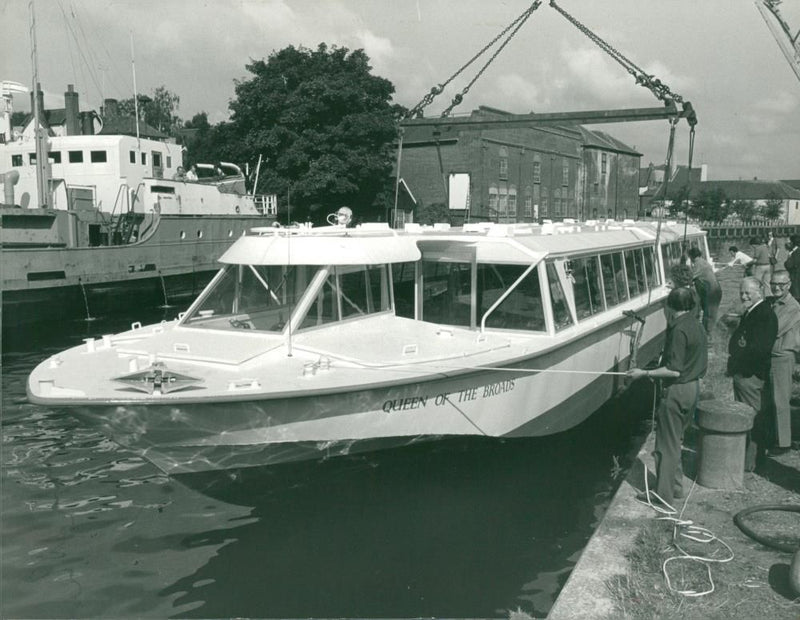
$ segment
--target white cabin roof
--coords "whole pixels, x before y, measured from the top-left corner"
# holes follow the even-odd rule
[[[257,234],[240,237],[221,257],[219,262],[231,264],[274,265],[356,265],[412,262],[420,259],[421,253],[412,237],[398,236],[387,227],[376,230],[365,230],[339,228],[307,229],[263,228],[252,230]]]

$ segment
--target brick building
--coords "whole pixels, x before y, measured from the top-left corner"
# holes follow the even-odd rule
[[[458,223],[466,219],[505,222],[530,222],[546,219],[575,218],[579,219],[636,217],[638,210],[638,179],[640,154],[608,134],[578,126],[548,126],[481,129],[463,127],[450,131],[445,130],[449,119],[444,118],[439,131],[428,127],[406,127],[404,131],[400,175],[406,187],[414,196],[417,209],[437,204],[449,206],[452,221]],[[488,107],[481,107],[470,114],[470,120],[502,120],[508,113]],[[410,214],[401,212],[398,219],[409,220]]]

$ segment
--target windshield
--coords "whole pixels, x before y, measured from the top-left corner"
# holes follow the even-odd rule
[[[229,265],[215,279],[184,318],[182,325],[215,329],[240,329],[273,332],[281,332],[308,288],[313,285],[316,294],[302,304],[303,317],[298,329],[317,327],[328,323],[390,310],[392,306],[389,291],[390,276],[385,265],[373,266],[339,266],[331,269],[305,265],[293,266]]]
[[[306,266],[285,267],[279,266],[229,265],[201,297],[200,303],[184,317],[183,324],[198,327],[221,329],[251,329],[276,332],[282,331],[296,303],[305,290],[317,268]]]

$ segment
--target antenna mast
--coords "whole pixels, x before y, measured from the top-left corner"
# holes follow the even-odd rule
[[[34,132],[36,159],[37,207],[52,208],[52,200],[49,189],[49,165],[47,136],[42,125],[42,119],[44,111],[40,107],[39,94],[40,90],[38,64],[38,55],[36,37],[35,12],[34,0],[30,0],[29,8],[30,12],[30,28],[33,93],[33,100]]]

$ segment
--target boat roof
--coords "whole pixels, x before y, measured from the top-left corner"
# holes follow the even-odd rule
[[[657,235],[662,243],[680,241],[685,233],[692,236],[706,233],[698,228],[675,222],[663,222],[660,227],[656,221],[627,221],[622,223],[604,222],[525,224],[509,224],[477,223],[455,228],[446,225],[424,226],[408,226],[402,231],[393,231],[384,224],[365,224],[355,228],[332,227],[314,228],[303,226],[287,228],[277,227],[256,228],[233,244],[220,258],[220,262],[228,264],[277,265],[355,265],[411,262],[419,260],[422,254],[433,260],[474,261],[481,263],[533,264],[551,255],[576,255],[609,251],[617,251],[655,241]]]
[[[220,262],[230,264],[275,265],[355,265],[412,262],[421,259],[421,253],[413,238],[399,235],[385,225],[364,225],[353,229],[335,226],[312,229],[306,226],[292,227],[263,227],[251,229],[251,233],[239,239],[221,256]]]

